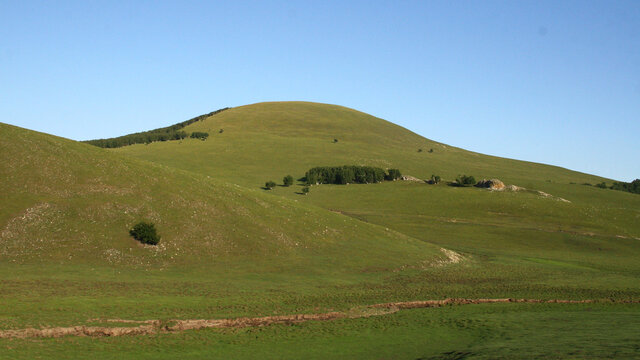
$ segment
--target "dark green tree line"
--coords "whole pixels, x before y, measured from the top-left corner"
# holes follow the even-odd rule
[[[347,165],[336,167],[315,167],[306,172],[305,177],[306,184],[338,184],[359,183],[363,184],[370,183],[377,183],[386,180],[395,180],[401,176],[399,169],[391,169],[389,173],[381,168],[365,166]]]
[[[193,138],[199,139],[204,141],[205,140],[208,138],[209,134],[206,132],[195,132],[191,133],[190,137]]]
[[[104,148],[115,148],[135,144],[145,143],[147,144],[153,142],[160,141],[179,140],[187,137],[187,133],[181,130],[185,127],[191,124],[205,119],[210,116],[217,114],[230,108],[227,107],[175,124],[168,127],[160,128],[144,132],[135,133],[113,138],[90,140],[84,142],[92,145]]]
[[[612,186],[610,188],[614,190],[626,191],[631,193],[640,194],[640,179],[636,179],[629,183],[625,182],[614,182]]]

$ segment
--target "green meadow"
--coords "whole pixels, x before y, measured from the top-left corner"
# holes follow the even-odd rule
[[[206,141],[194,138],[105,149],[0,123],[0,330],[84,325],[105,326],[101,319],[159,320],[228,318],[342,311],[377,303],[449,298],[603,299],[594,304],[484,304],[408,310],[375,317],[250,328],[194,330],[168,334],[93,338],[84,337],[0,339],[0,358],[305,358],[420,359],[505,358],[640,358],[640,305],[627,303],[640,301],[640,195],[583,185],[614,181],[547,165],[482,155],[429,140],[382,119],[340,106],[299,102],[277,102],[231,108],[186,126],[184,132],[209,132]],[[284,175],[299,179],[313,166],[363,165],[397,169],[420,180],[437,174],[444,180],[435,186],[419,181],[390,181],[376,184],[312,185],[308,195],[302,195],[303,181],[281,187]],[[448,185],[460,174],[499,179],[520,189],[499,191]],[[162,239],[157,246],[143,245],[130,238],[129,229],[139,220],[154,222]],[[270,191],[262,188],[269,179],[280,184]]]
[[[6,343],[2,353],[13,359],[55,358],[92,359],[116,359],[124,357],[143,359],[198,359],[202,358],[267,359],[298,358],[315,359],[493,359],[499,358],[512,359],[569,359],[636,358],[640,349],[637,340],[637,324],[640,320],[640,313],[637,306],[625,305],[500,305],[496,304],[412,310],[382,317],[284,325],[255,328],[192,331],[143,337],[75,338],[32,340],[15,340]]]

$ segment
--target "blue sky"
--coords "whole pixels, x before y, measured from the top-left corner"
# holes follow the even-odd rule
[[[482,153],[551,164],[625,181],[640,178],[640,1],[275,1],[242,2],[140,1],[0,1],[0,121],[77,140],[112,136],[164,126],[223,107],[275,100],[307,100],[348,106],[397,123],[428,138]]]

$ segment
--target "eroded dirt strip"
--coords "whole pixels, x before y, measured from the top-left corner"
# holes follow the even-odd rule
[[[449,305],[456,305],[502,303],[563,303],[570,304],[599,302],[604,303],[640,303],[640,300],[627,301],[597,300],[550,300],[528,299],[470,299],[451,298],[442,300],[435,300],[383,303],[366,306],[345,312],[334,312],[315,314],[300,314],[249,318],[219,319],[170,320],[166,321],[154,320],[146,320],[138,321],[132,320],[110,319],[101,320],[107,322],[136,323],[141,325],[126,327],[77,326],[69,327],[56,327],[40,329],[33,328],[10,330],[0,330],[0,338],[54,338],[68,336],[85,336],[98,337],[132,335],[144,335],[175,332],[187,330],[210,328],[234,328],[268,326],[274,324],[290,324],[308,321],[325,321],[343,318],[360,318],[390,314],[403,309],[438,307]]]

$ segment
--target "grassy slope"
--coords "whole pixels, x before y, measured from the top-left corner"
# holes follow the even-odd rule
[[[45,276],[17,277],[5,284],[5,298],[20,317],[13,324],[37,323],[38,314],[54,320],[53,325],[70,323],[87,317],[182,318],[249,315],[345,308],[375,302],[449,297],[640,298],[640,252],[637,243],[640,232],[640,196],[573,184],[596,183],[606,179],[545,165],[491,157],[433,142],[383,120],[343,107],[309,103],[267,103],[234,108],[187,127],[186,131],[208,131],[211,135],[207,141],[192,140],[136,145],[113,150],[112,160],[142,166],[122,154],[162,164],[157,171],[204,182],[210,188],[225,188],[215,200],[186,182],[179,183],[204,203],[228,201],[230,193],[240,192],[253,202],[297,204],[314,218],[326,218],[334,225],[344,222],[346,227],[375,225],[370,231],[387,228],[408,236],[407,245],[414,238],[461,251],[467,258],[462,264],[443,267],[410,266],[399,272],[384,264],[355,268],[384,261],[401,262],[392,255],[369,259],[355,250],[318,258],[292,251],[282,254],[281,269],[261,274],[261,266],[275,266],[273,261],[253,261],[238,267],[236,258],[228,257],[230,266],[215,268],[210,264],[190,265],[149,275],[122,270],[120,266],[89,275],[97,277],[97,282],[87,282],[84,269],[61,266],[55,272],[67,272],[63,280],[70,297],[90,293],[82,302],[62,297],[38,308],[33,317],[26,315],[35,305],[21,305],[33,297],[55,293],[54,269],[48,264]],[[588,345],[563,330],[563,321],[573,327],[608,332],[610,344],[627,341],[627,313],[612,314],[618,310],[601,309],[590,318],[544,307],[538,315],[518,306],[508,317],[488,311],[471,326],[459,326],[477,315],[442,308],[440,323],[420,318],[433,316],[426,311],[401,313],[390,318],[365,319],[361,325],[344,322],[272,328],[249,351],[273,350],[273,357],[299,358],[286,346],[273,348],[273,343],[305,344],[308,357],[350,357],[349,347],[373,349],[357,356],[368,358],[385,348],[392,349],[388,356],[402,358],[428,357],[452,351],[494,357],[509,348],[524,348],[537,356],[554,354],[513,340],[521,334],[537,344],[550,340],[536,337],[516,324],[539,317],[563,320],[540,323],[535,327],[559,335],[560,357],[567,357],[572,347]],[[363,185],[313,187],[310,196],[299,196],[300,185],[266,192],[259,189],[267,179],[279,182],[286,173],[298,178],[311,166],[357,164],[400,168],[404,173],[424,178],[436,173],[449,180],[462,173],[483,177],[497,177],[508,183],[539,190],[570,200],[571,204],[531,193],[503,193],[403,182]],[[163,346],[168,353],[189,347],[194,358],[211,352],[207,346],[197,347],[201,343],[222,346],[218,356],[242,354],[234,344],[259,335],[250,329],[230,337],[214,331],[148,339],[115,339],[116,347],[140,358],[151,356],[146,350],[133,350],[137,345]],[[255,212],[252,219],[263,219],[266,226],[281,224],[287,207],[273,206],[270,211]],[[74,348],[97,350],[88,343],[57,340],[37,342],[62,350]],[[438,323],[431,336],[444,338],[441,343],[415,341],[417,336]],[[605,347],[593,345],[585,357],[614,354]],[[315,272],[298,274],[308,259],[316,261]],[[82,308],[81,316],[56,313],[55,309]],[[609,328],[601,319],[618,318],[620,326]],[[416,253],[403,246],[407,258],[406,263],[414,261]],[[305,223],[282,230],[304,233]],[[163,310],[149,310],[132,304],[141,302]],[[109,307],[90,299],[110,299]],[[30,346],[31,355],[39,353],[37,344]],[[81,149],[105,156],[101,149]],[[484,345],[493,331],[503,331]],[[100,347],[113,343],[109,340],[99,340]],[[5,267],[3,272],[10,275],[16,268]],[[300,222],[300,210],[290,217]],[[332,346],[338,340],[343,353]],[[116,300],[112,292],[124,292]],[[26,200],[31,191],[18,196]],[[261,252],[269,254],[274,248],[266,248]],[[504,334],[515,328],[513,337]],[[131,224],[121,220],[120,228]],[[19,214],[20,205],[12,214]]]
[[[209,131],[213,136],[207,141],[192,140],[123,147],[117,152],[207,175],[256,189],[268,179],[280,180],[286,173],[300,178],[309,167],[321,165],[357,164],[399,168],[404,172],[424,179],[435,173],[450,181],[458,174],[471,174],[478,178],[500,178],[506,183],[551,193],[555,197],[544,197],[534,192],[495,192],[411,183],[314,187],[308,197],[297,196],[300,186],[274,189],[273,193],[311,203],[402,232],[411,236],[473,254],[489,257],[505,257],[530,263],[563,264],[601,268],[617,273],[623,269],[629,276],[637,276],[639,269],[637,239],[640,235],[640,196],[582,185],[586,182],[597,183],[605,179],[552,166],[487,156],[436,143],[383,120],[343,107],[315,103],[284,102],[257,104],[234,108],[187,127],[186,131]]]
[[[217,179],[257,189],[270,179],[279,182],[286,173],[300,178],[310,166],[356,164],[399,168],[405,173],[424,179],[437,174],[450,181],[460,174],[470,174],[478,178],[499,178],[506,183],[546,192],[571,201],[571,205],[558,201],[544,200],[532,193],[481,195],[480,191],[441,188],[435,192],[423,187],[398,187],[379,192],[371,186],[357,189],[358,193],[368,196],[369,201],[364,205],[360,198],[353,197],[355,190],[336,188],[336,196],[324,195],[302,199],[336,210],[346,208],[350,210],[380,208],[387,214],[399,212],[392,207],[412,207],[412,213],[447,218],[464,216],[475,222],[509,222],[509,217],[519,227],[552,227],[570,231],[605,233],[612,236],[640,237],[640,224],[636,221],[640,216],[640,197],[628,193],[612,191],[581,185],[609,180],[552,166],[483,155],[433,142],[396,125],[360,112],[342,107],[322,104],[298,102],[263,103],[234,108],[187,127],[186,131],[209,131],[212,135],[208,141],[188,140],[123,147],[114,151],[193,172],[205,174]],[[275,189],[277,194],[295,198],[300,187]],[[421,205],[412,206],[412,200],[426,200]],[[403,217],[408,211],[399,211]]]
[[[204,142],[189,139],[181,142],[168,142],[122,147],[115,151],[189,170],[209,174],[219,179],[252,187],[258,187],[270,178],[279,181],[287,173],[300,176],[312,166],[325,165],[359,164],[384,167],[399,167],[404,173],[425,179],[435,173],[446,179],[451,179],[460,174],[471,174],[477,177],[497,177],[508,183],[528,187],[545,187],[540,185],[548,180],[560,183],[579,182],[595,183],[606,179],[546,165],[488,156],[467,151],[428,140],[401,127],[358,111],[338,106],[301,102],[276,102],[254,104],[231,109],[186,127],[184,131],[205,131],[210,133],[210,139]]]
[[[320,206],[366,222],[384,226],[407,235],[459,251],[466,255],[465,265],[441,270],[398,275],[392,282],[370,286],[367,294],[379,292],[391,299],[403,300],[451,296],[492,297],[638,298],[640,294],[640,246],[640,196],[582,185],[610,180],[551,166],[482,155],[430,141],[386,121],[346,108],[328,105],[296,102],[292,103],[265,103],[239,107],[190,126],[186,131],[208,131],[213,135],[205,142],[192,140],[131,146],[114,151],[206,175],[251,188],[257,188],[270,178],[279,182],[286,173],[300,178],[308,168],[321,165],[357,164],[399,168],[405,173],[424,179],[435,173],[450,181],[458,174],[469,174],[479,178],[498,178],[507,183],[550,193],[555,197],[544,197],[534,192],[490,192],[486,190],[404,182],[342,186],[325,185],[313,187],[309,196],[298,196],[299,187],[274,189],[273,194]],[[576,327],[594,326],[602,332],[610,331],[601,322],[591,323],[575,318],[570,322]],[[604,347],[595,346],[581,355],[598,357],[615,353]],[[562,336],[560,342],[571,342],[573,338],[561,330],[560,322],[547,330]],[[478,356],[494,356],[501,351],[494,349],[479,349]],[[526,321],[530,315],[516,312],[511,316],[514,321]],[[496,341],[516,347],[527,346],[508,342],[509,336],[499,336]],[[610,341],[615,342],[626,337],[623,332],[615,332]],[[404,334],[398,333],[390,337],[401,344]],[[558,357],[566,357],[570,350],[560,350]],[[587,344],[576,341],[577,346],[588,348]],[[552,349],[545,356],[557,356]]]
[[[200,317],[243,315],[251,308],[273,308],[270,303],[300,296],[325,293],[327,286],[340,286],[382,281],[389,275],[371,268],[397,268],[442,258],[439,248],[391,231],[288,199],[269,196],[263,192],[220,183],[204,176],[120,156],[92,146],[0,124],[0,191],[3,197],[0,212],[0,270],[3,306],[0,310],[0,324],[3,328],[37,324],[70,324],[98,316],[171,317],[178,315]],[[141,219],[153,220],[158,226],[162,239],[159,247],[141,246],[128,235],[128,228]]]

